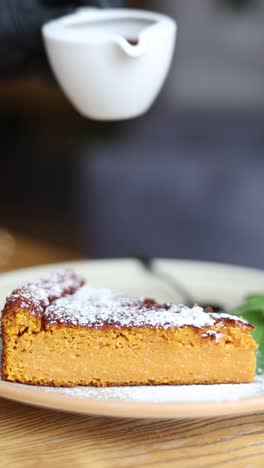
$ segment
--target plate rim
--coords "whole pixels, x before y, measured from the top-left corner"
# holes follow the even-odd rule
[[[237,400],[224,401],[196,402],[163,403],[153,402],[154,403],[111,399],[102,399],[79,397],[73,397],[68,395],[31,388],[23,384],[23,388],[21,393],[20,383],[14,384],[0,380],[0,396],[19,403],[23,403],[47,409],[53,409],[67,412],[92,415],[118,417],[162,419],[193,418],[226,416],[238,414],[243,415],[255,413],[264,411],[264,396],[259,396]]]
[[[116,258],[107,258],[72,260],[63,262],[45,263],[28,267],[20,268],[8,271],[0,272],[0,282],[3,278],[9,279],[18,274],[29,273],[37,273],[38,271],[57,268],[70,267],[74,268],[79,266],[84,266],[87,264],[112,264],[110,263],[119,264],[124,264],[130,262],[130,263],[139,264],[139,262],[136,258],[130,257],[120,257]],[[153,257],[152,261],[162,264],[175,264],[188,266],[200,266],[210,268],[214,268],[227,269],[239,272],[259,274],[264,276],[264,269],[253,267],[221,262],[185,259],[161,257]]]
[[[4,381],[0,379],[0,397],[17,402],[44,408],[80,414],[117,417],[165,419],[213,417],[233,415],[237,414],[241,415],[264,412],[264,395],[234,400],[203,401],[166,403],[162,402],[145,402],[111,399],[101,399],[73,396],[33,388],[29,385],[19,386],[22,384]],[[38,265],[31,267],[18,269],[7,272],[0,273],[0,280],[11,280],[19,274],[34,274],[44,270],[69,266],[75,267],[96,264],[124,264],[128,262],[138,262],[132,258],[123,258],[121,259],[100,259],[82,260]],[[154,261],[161,262],[198,266],[227,269],[244,272],[264,275],[264,270],[225,263],[197,261],[177,259],[158,258]]]

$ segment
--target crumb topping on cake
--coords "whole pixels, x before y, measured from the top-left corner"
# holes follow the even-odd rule
[[[161,327],[166,329],[177,327],[192,326],[195,328],[211,327],[223,319],[238,322],[247,326],[248,323],[237,317],[226,314],[207,313],[201,307],[197,306],[190,308],[186,306],[169,304],[159,305],[155,301],[146,299],[133,299],[115,292],[109,289],[98,289],[90,285],[85,285],[77,290],[73,295],[64,297],[55,301],[49,306],[45,310],[43,318],[45,327],[51,326],[57,323],[77,326],[101,328],[108,326],[113,326],[119,328],[146,327],[145,326],[157,328]]]

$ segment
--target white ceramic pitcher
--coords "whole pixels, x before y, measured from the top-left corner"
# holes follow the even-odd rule
[[[47,52],[53,70],[62,88],[72,103],[84,116],[99,120],[115,120],[131,118],[140,115],[148,110],[160,91],[168,72],[172,60],[177,28],[175,22],[167,16],[152,12],[128,9],[108,9],[84,8],[71,15],[52,21],[45,25],[42,30]]]

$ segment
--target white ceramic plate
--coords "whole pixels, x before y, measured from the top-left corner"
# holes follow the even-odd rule
[[[244,414],[252,412],[264,411],[264,376],[258,376],[253,384],[229,385],[213,385],[138,387],[122,387],[106,388],[78,387],[71,389],[61,388],[37,387],[0,381],[0,396],[26,403],[60,410],[90,414],[128,417],[175,418],[222,416],[232,414]],[[168,260],[156,260],[156,268],[173,276],[189,289],[197,302],[206,303],[220,302],[226,307],[232,307],[238,304],[247,293],[264,290],[264,272],[245,268],[196,262]],[[135,260],[110,260],[108,261],[94,261],[76,262],[69,265],[86,276],[88,281],[98,286],[111,287],[135,295],[151,296],[159,300],[182,302],[165,283],[147,274]],[[0,275],[0,306],[4,304],[5,297],[16,287],[30,280],[46,274],[62,265],[48,265]]]

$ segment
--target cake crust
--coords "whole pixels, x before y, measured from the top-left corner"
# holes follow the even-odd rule
[[[2,379],[34,384],[59,386],[94,385],[100,386],[115,385],[173,384],[248,382],[254,380],[256,344],[250,333],[255,328],[246,321],[231,315],[206,312],[198,306],[190,308],[183,305],[159,304],[151,299],[132,298],[106,289],[100,289],[84,284],[85,280],[69,269],[51,274],[48,278],[36,281],[14,291],[7,299],[2,315],[3,350]]]

